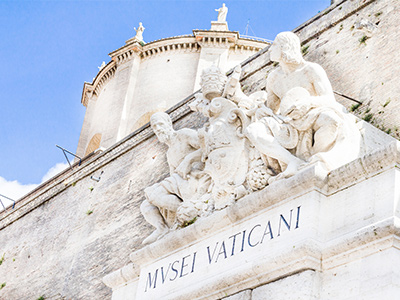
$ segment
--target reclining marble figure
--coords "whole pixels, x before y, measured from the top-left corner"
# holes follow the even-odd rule
[[[360,134],[355,122],[355,118],[347,112],[343,106],[336,102],[331,85],[324,70],[317,64],[305,61],[302,56],[298,37],[291,32],[283,32],[277,36],[270,50],[270,59],[279,63],[279,67],[272,72],[267,79],[267,98],[266,105],[262,107],[256,112],[257,120],[246,128],[246,136],[259,151],[268,157],[278,160],[283,171],[277,178],[286,178],[295,174],[303,164],[318,161],[322,162],[328,170],[333,169],[357,158],[360,150]]]
[[[170,170],[170,176],[159,182],[145,189],[146,200],[141,205],[141,211],[147,222],[154,226],[156,229],[152,234],[143,241],[144,244],[151,243],[168,232],[169,228],[175,224],[176,212],[182,202],[193,197],[199,197],[204,194],[207,187],[207,179],[202,171],[202,165],[200,162],[200,152],[196,151],[200,147],[197,132],[192,129],[185,128],[175,131],[172,126],[172,122],[168,114],[160,112],[152,115],[150,120],[151,126],[159,141],[168,145],[167,160]],[[177,174],[177,170],[182,162],[191,169],[184,172],[191,174],[184,179]]]

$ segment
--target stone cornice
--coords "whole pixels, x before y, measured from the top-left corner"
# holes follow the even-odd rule
[[[199,36],[203,36],[222,37],[232,37],[236,39],[239,39],[240,35],[239,32],[235,31],[224,31],[208,30],[204,30],[194,29],[193,31],[193,35],[196,37]]]
[[[185,35],[166,38],[146,43],[140,42],[134,39],[128,40],[125,45],[109,53],[111,60],[104,68],[99,71],[92,83],[85,82],[82,93],[81,102],[86,108],[90,99],[96,100],[103,86],[113,77],[118,66],[129,61],[137,54],[140,58],[144,59],[170,51],[199,52],[202,47],[226,47],[231,48],[235,51],[259,51],[271,43],[255,39],[241,38],[238,32],[234,31],[224,31],[202,30],[194,29],[192,35]]]
[[[200,52],[200,47],[196,41],[194,37],[182,37],[178,39],[167,39],[159,41],[154,42],[150,44],[147,44],[143,47],[142,58],[146,58],[151,56],[160,54],[166,52],[174,51],[193,52]]]
[[[128,43],[122,47],[109,53],[109,55],[112,59],[116,61],[120,59],[121,56],[127,55],[131,55],[134,53],[132,52],[141,53],[142,51],[142,49],[144,45],[144,43],[141,43],[135,40],[131,42],[128,41]]]
[[[231,46],[236,44],[239,37],[239,33],[231,31],[219,31],[203,30],[199,30],[195,29],[197,30],[193,30],[193,34],[199,44],[203,47],[215,47],[230,48]]]
[[[115,61],[111,60],[105,67],[101,69],[95,78],[92,83],[85,82],[84,87],[82,93],[81,103],[86,107],[87,107],[88,101],[91,99],[95,100],[97,97],[101,89],[104,85],[106,83],[114,76],[116,69],[117,65]]]

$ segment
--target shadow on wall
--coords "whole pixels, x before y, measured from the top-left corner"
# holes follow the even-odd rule
[[[86,150],[85,155],[86,156],[91,153],[93,152],[100,147],[100,145],[102,134],[98,133],[96,133],[91,139],[88,145]]]
[[[158,108],[160,109],[153,110],[142,115],[134,124],[128,134],[132,133],[133,132],[143,126],[149,122],[150,122],[150,118],[154,113],[158,112],[162,112],[166,110],[165,108]]]

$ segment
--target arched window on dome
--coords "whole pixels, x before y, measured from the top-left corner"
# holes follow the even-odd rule
[[[91,139],[87,147],[85,154],[85,156],[91,153],[100,147],[100,145],[102,134],[98,133],[96,133]]]

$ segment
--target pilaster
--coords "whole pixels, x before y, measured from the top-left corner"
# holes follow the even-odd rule
[[[140,53],[136,52],[132,52],[130,64],[129,69],[127,76],[127,83],[125,92],[121,95],[123,98],[123,105],[117,136],[117,141],[123,138],[130,133],[131,124],[129,124],[130,119],[129,117],[129,113],[133,104],[133,97],[138,77],[141,59],[140,57]]]
[[[239,33],[237,32],[226,31],[216,30],[193,30],[193,33],[197,41],[201,48],[200,57],[198,64],[196,76],[193,91],[199,90],[200,86],[200,82],[201,72],[205,69],[213,65],[217,66],[224,72],[228,71],[227,69],[227,65],[229,50],[229,48],[236,44],[236,43],[239,38]]]

